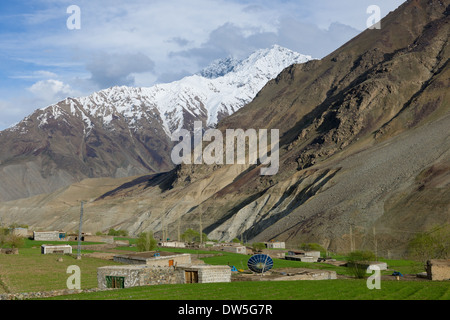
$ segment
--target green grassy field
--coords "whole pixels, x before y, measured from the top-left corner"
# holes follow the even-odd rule
[[[241,282],[206,284],[172,285],[141,287],[104,292],[100,292],[57,297],[51,299],[60,300],[172,300],[450,300],[450,286],[449,282],[408,281],[383,281],[380,290],[368,290],[365,280],[328,280],[326,281],[281,281]]]
[[[82,288],[92,288],[97,287],[97,268],[102,266],[118,264],[110,261],[84,257],[78,261],[75,256],[65,255],[42,255],[39,248],[21,248],[18,255],[0,255],[0,293],[34,292],[66,289],[66,281],[69,276],[66,272],[69,265],[78,265],[81,270],[81,284]],[[62,262],[58,262],[58,258],[63,258]]]
[[[214,284],[168,285],[136,288],[61,297],[55,299],[108,300],[128,299],[133,300],[293,300],[385,300],[416,299],[425,300],[450,299],[450,282],[412,281],[383,281],[381,290],[368,290],[365,280],[340,279],[328,281],[251,281]],[[97,267],[120,264],[116,262],[85,257],[78,261],[74,255],[42,255],[39,248],[42,243],[27,240],[19,255],[0,255],[0,293],[17,293],[58,290],[66,289],[66,281],[69,276],[66,272],[68,265],[78,265],[81,270],[81,289],[97,288]],[[239,269],[247,269],[248,256],[233,253],[202,250],[164,248],[163,251],[190,253],[196,258],[202,259],[205,263],[215,265],[233,265]],[[321,263],[308,263],[278,259],[274,259],[274,270],[285,268],[301,268],[320,269],[336,271],[338,275],[350,276],[348,268]],[[422,263],[405,260],[382,260],[388,263],[390,270],[382,273],[388,276],[394,269],[408,275],[423,271]],[[122,247],[124,251],[136,251],[136,247]],[[218,254],[211,257],[196,256],[196,254]],[[81,250],[85,254],[91,251]],[[64,261],[57,261],[62,257]],[[74,242],[69,244],[78,245]]]

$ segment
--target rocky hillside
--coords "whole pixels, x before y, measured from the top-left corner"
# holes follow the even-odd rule
[[[202,121],[205,125],[213,126],[222,118],[231,114],[250,102],[268,81],[274,78],[285,68],[294,63],[302,63],[312,59],[277,45],[269,49],[259,50],[243,61],[228,59],[214,63],[203,71],[204,76],[196,75],[171,83],[158,85],[148,88],[114,87],[79,98],[68,98],[54,105],[38,110],[16,125],[0,133],[0,202],[54,191],[86,178],[113,177],[124,177],[166,171],[174,168],[169,155],[172,148],[171,133],[182,128],[191,129],[194,121]]]
[[[408,240],[416,233],[438,224],[450,223],[450,107],[449,100],[450,74],[448,63],[450,53],[448,44],[450,0],[409,0],[383,20],[381,30],[367,30],[325,58],[291,66],[263,88],[251,103],[219,122],[218,128],[275,128],[281,131],[280,169],[278,175],[262,177],[258,166],[238,165],[183,165],[166,173],[136,178],[101,194],[92,194],[85,210],[86,221],[90,231],[106,230],[111,227],[126,229],[135,234],[151,229],[159,234],[162,229],[168,229],[171,238],[177,238],[177,229],[202,228],[212,239],[229,240],[237,237],[252,241],[283,240],[294,246],[302,242],[316,242],[335,252],[344,252],[356,249],[376,249],[379,256],[391,257],[403,254]],[[0,209],[5,221],[26,223],[37,228],[75,229],[79,208],[77,201],[63,202],[58,194],[66,194],[66,189],[45,197],[2,203]]]

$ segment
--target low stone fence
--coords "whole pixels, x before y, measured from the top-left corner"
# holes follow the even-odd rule
[[[38,299],[55,297],[60,296],[70,295],[83,293],[87,293],[105,291],[118,290],[116,289],[107,289],[91,288],[93,289],[77,290],[71,290],[67,289],[63,290],[58,290],[42,292],[17,293],[0,294],[0,300],[23,300]]]
[[[0,248],[0,254],[19,254],[19,249],[17,248],[12,248],[14,249],[8,248]]]
[[[105,244],[87,245],[83,245],[82,243],[81,250],[90,250],[95,251],[108,250],[113,249],[117,247],[117,245],[113,244]],[[76,245],[72,245],[73,251],[74,249],[75,253],[78,248],[78,246]]]

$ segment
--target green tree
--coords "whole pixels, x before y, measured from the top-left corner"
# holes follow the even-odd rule
[[[188,229],[181,235],[181,239],[189,243],[196,242],[194,241],[199,241],[200,237],[200,233],[192,229]]]
[[[264,243],[253,243],[252,245],[252,249],[256,252],[260,252],[267,247],[265,245]]]
[[[23,237],[15,235],[11,233],[6,235],[0,231],[0,247],[9,247],[14,249],[15,248],[20,248],[24,246],[25,244],[25,240]]]
[[[367,272],[367,268],[369,263],[376,260],[375,254],[370,251],[355,251],[350,253],[347,259],[347,266],[352,274],[359,279],[365,278]]]
[[[155,240],[153,236],[153,232],[149,231],[150,232],[144,232],[140,234],[136,242],[137,248],[139,252],[151,251],[155,250],[157,247],[157,241]]]
[[[0,247],[2,247],[6,244],[8,231],[6,228],[0,228]]]

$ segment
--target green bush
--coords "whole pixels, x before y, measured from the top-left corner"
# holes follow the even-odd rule
[[[0,247],[16,248],[20,248],[24,247],[25,243],[25,239],[22,237],[8,233],[4,232],[4,230],[0,230]]]
[[[149,231],[150,232],[145,232],[140,234],[136,242],[136,244],[138,251],[142,252],[155,250],[157,247],[157,241],[155,240],[153,236],[153,232]]]
[[[259,252],[266,248],[265,244],[263,243],[254,243],[252,244],[252,248],[255,252]]]
[[[351,274],[355,276],[356,278],[361,279],[365,277],[367,272],[367,268],[370,262],[376,260],[375,254],[370,251],[355,251],[350,253],[347,259],[347,266],[349,269]]]
[[[124,237],[128,236],[128,231],[124,230],[120,230],[110,229],[108,233],[108,235],[113,236],[120,236]]]
[[[325,256],[327,252],[325,248],[324,248],[320,245],[316,243],[302,243],[299,247],[299,249],[307,251],[320,251],[321,255],[324,256]]]

